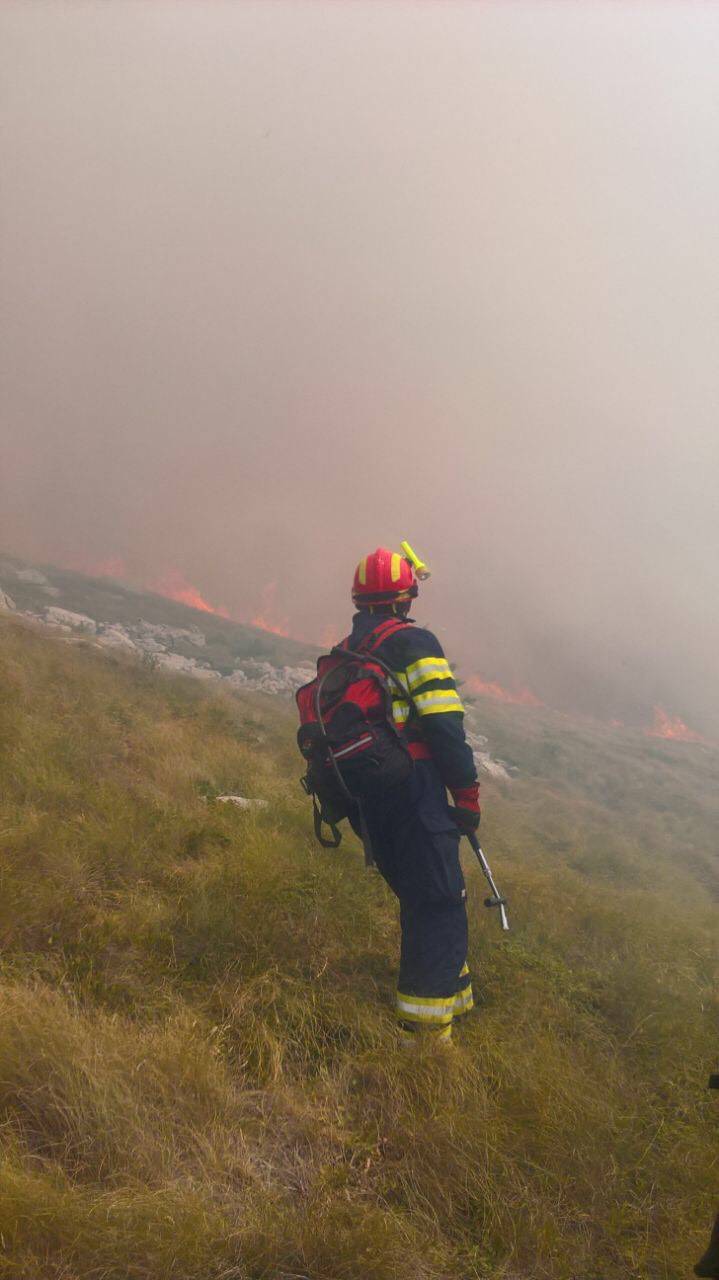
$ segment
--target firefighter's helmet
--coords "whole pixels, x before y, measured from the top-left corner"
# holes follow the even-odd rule
[[[402,554],[383,548],[379,548],[361,560],[355,572],[352,593],[353,600],[358,607],[409,602],[418,595],[418,586],[414,571],[407,559]]]

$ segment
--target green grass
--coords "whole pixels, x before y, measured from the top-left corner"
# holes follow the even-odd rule
[[[289,710],[267,698],[232,696],[3,621],[0,625],[0,1276],[33,1280],[435,1280],[674,1280],[702,1249],[719,1183],[715,1114],[703,1085],[717,1047],[716,756],[509,709],[477,711],[497,750],[521,768],[515,783],[484,785],[486,840],[500,883],[511,898],[513,933],[506,939],[481,905],[485,885],[468,862],[472,968],[479,974],[480,1008],[446,1052],[430,1045],[409,1054],[397,1046],[391,1009],[398,938],[394,902],[349,839],[337,855],[314,847]],[[270,798],[270,810],[247,814],[206,798],[225,790]]]

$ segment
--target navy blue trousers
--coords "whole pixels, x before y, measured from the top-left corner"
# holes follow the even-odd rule
[[[460,835],[450,813],[444,786],[432,761],[416,761],[411,777],[382,801],[362,804],[367,834],[376,866],[400,902],[401,944],[399,992],[424,997],[452,997],[469,981],[461,975],[466,963],[468,939],[465,885],[459,857]]]

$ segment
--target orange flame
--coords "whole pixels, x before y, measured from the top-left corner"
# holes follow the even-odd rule
[[[654,719],[652,727],[644,731],[649,736],[669,740],[689,742],[701,742],[705,741],[701,735],[687,726],[679,716],[671,716],[660,706],[654,706]]]
[[[188,582],[181,570],[170,570],[158,579],[141,583],[144,589],[156,593],[174,601],[187,605],[198,610],[226,618],[231,616],[225,608],[212,606],[202,595],[198,589]],[[97,562],[84,557],[73,561],[72,567],[92,576],[125,579],[132,579],[133,575],[129,572],[125,561],[120,557],[111,557]]]
[[[276,614],[276,585],[274,581],[269,583],[262,589],[260,609],[257,614],[250,619],[251,625],[281,636],[289,636],[288,621],[285,617],[278,618]]]
[[[539,707],[545,705],[531,690],[523,686],[511,690],[501,686],[497,681],[485,681],[478,675],[472,675],[467,679],[466,684],[471,693],[490,698],[501,703]]]
[[[149,589],[172,600],[189,606],[198,610],[226,618],[230,617],[229,613],[224,608],[212,606],[191,583],[187,581],[179,570],[173,570],[166,574],[158,580],[150,585]]]

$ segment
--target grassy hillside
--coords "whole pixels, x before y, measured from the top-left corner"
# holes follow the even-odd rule
[[[514,932],[505,939],[480,905],[485,887],[468,862],[473,968],[480,973],[481,1008],[456,1037],[454,1050],[397,1048],[391,1012],[397,939],[394,903],[348,840],[337,855],[314,848],[288,711],[268,698],[232,696],[0,620],[0,1124],[0,1276],[37,1280],[473,1280],[674,1280],[700,1250],[719,1189],[716,1115],[703,1085],[716,1048],[716,756],[701,749],[631,741],[527,712],[477,708],[495,751],[521,767],[516,782],[484,784],[486,843],[512,905]],[[212,802],[224,790],[271,799],[270,809],[248,813]]]

